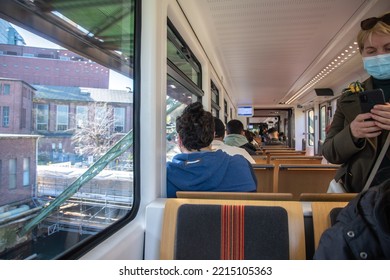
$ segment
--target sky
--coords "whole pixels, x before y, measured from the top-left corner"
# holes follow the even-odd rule
[[[54,43],[32,33],[15,25],[12,25],[17,31],[24,39],[27,46],[41,47],[44,48],[65,49],[64,48]],[[109,81],[109,89],[127,90],[127,88],[122,88],[124,87],[120,85],[129,85],[133,90],[133,83],[132,79],[126,77],[114,71],[110,70],[109,76],[110,80]]]

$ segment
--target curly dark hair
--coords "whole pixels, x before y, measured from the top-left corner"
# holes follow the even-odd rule
[[[184,110],[181,116],[178,116],[176,120],[176,130],[180,137],[185,148],[190,151],[195,150],[200,151],[201,148],[204,148],[209,146],[213,140],[214,136],[214,120],[212,114],[208,112],[203,109],[203,105],[199,102],[195,102],[187,106]]]

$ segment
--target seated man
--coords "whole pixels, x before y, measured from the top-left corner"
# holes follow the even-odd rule
[[[253,145],[249,143],[245,135],[244,128],[244,127],[241,121],[234,119],[235,120],[230,120],[227,124],[226,129],[227,127],[227,134],[224,139],[224,143],[228,145],[233,146],[244,148],[250,155],[255,155],[256,153],[256,149]]]
[[[214,136],[214,122],[212,114],[204,110],[200,101],[187,106],[184,110],[181,116],[176,119],[177,140],[181,153],[174,156],[171,162],[167,162],[167,198],[176,197],[176,191],[214,191],[237,192],[252,192],[256,191],[257,183],[251,164],[241,155],[230,156],[221,150],[212,151],[211,146]]]
[[[269,145],[285,145],[285,143],[279,140],[279,135],[278,131],[274,128],[272,127],[267,131],[268,135],[268,139],[270,139],[264,144]]]
[[[217,150],[219,149],[225,152],[230,155],[236,155],[238,154],[244,156],[250,163],[254,164],[256,163],[252,156],[243,148],[227,145],[223,142],[223,140],[225,136],[225,126],[223,122],[219,119],[215,117],[214,118],[215,130],[214,139],[212,142],[212,150]]]

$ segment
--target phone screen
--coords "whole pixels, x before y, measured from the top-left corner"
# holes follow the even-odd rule
[[[360,92],[359,98],[360,96],[360,102],[361,112],[364,113],[370,112],[374,105],[379,104],[385,104],[385,100],[383,90],[381,89],[377,89],[373,90],[365,91],[361,93]]]

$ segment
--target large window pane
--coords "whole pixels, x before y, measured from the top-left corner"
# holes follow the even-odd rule
[[[57,130],[60,131],[64,131],[68,129],[69,113],[69,107],[65,105],[57,105]]]
[[[38,1],[29,1],[29,14],[23,14],[18,8],[23,3],[18,1],[6,1],[3,5],[12,5],[12,9],[5,9],[11,22],[0,19],[9,28],[15,28],[15,44],[0,44],[0,57],[2,62],[1,95],[11,104],[0,104],[1,126],[8,125],[15,134],[7,134],[5,129],[0,130],[0,157],[4,168],[0,182],[7,187],[0,187],[0,206],[4,212],[18,208],[18,214],[0,218],[0,259],[50,259],[71,254],[78,246],[95,244],[103,231],[106,236],[127,223],[134,205],[140,198],[135,196],[133,180],[135,171],[133,144],[134,108],[137,97],[133,95],[135,68],[135,10],[136,0],[126,0],[103,3],[98,1],[91,6],[91,1],[81,0],[76,2],[52,1],[48,10]],[[14,112],[26,119],[25,125],[17,119],[11,122]],[[18,71],[13,71],[13,65],[22,65]],[[29,32],[18,26],[30,26]]]
[[[16,165],[17,162],[16,159],[9,159],[9,189],[15,189],[16,187],[17,181],[16,183],[17,178],[17,174]]]
[[[77,128],[81,128],[86,126],[88,122],[88,107],[86,106],[77,106],[76,109],[76,124]]]
[[[324,105],[320,107],[320,140],[324,141],[326,137],[326,116],[327,110],[325,105]]]
[[[23,158],[23,186],[28,186],[30,183],[30,158]]]
[[[314,144],[314,133],[315,129],[314,116],[314,110],[312,109],[308,111],[308,125],[307,129],[308,133],[308,144],[309,146],[313,146]]]
[[[48,130],[48,122],[49,116],[48,105],[46,104],[37,104],[36,107],[36,129],[39,130]]]
[[[197,101],[201,101],[203,94],[201,86],[201,76],[202,76],[200,64],[183,39],[170,21],[168,20],[168,39],[167,54],[168,58],[167,63],[168,67],[167,84],[167,95],[166,106],[167,110],[166,127],[167,149],[167,160],[170,161],[174,155],[180,152],[177,146],[176,139],[176,129],[175,125],[177,117],[187,105]]]
[[[2,109],[2,126],[6,128],[10,127],[9,126],[10,118],[10,107],[8,106],[3,106]]]

